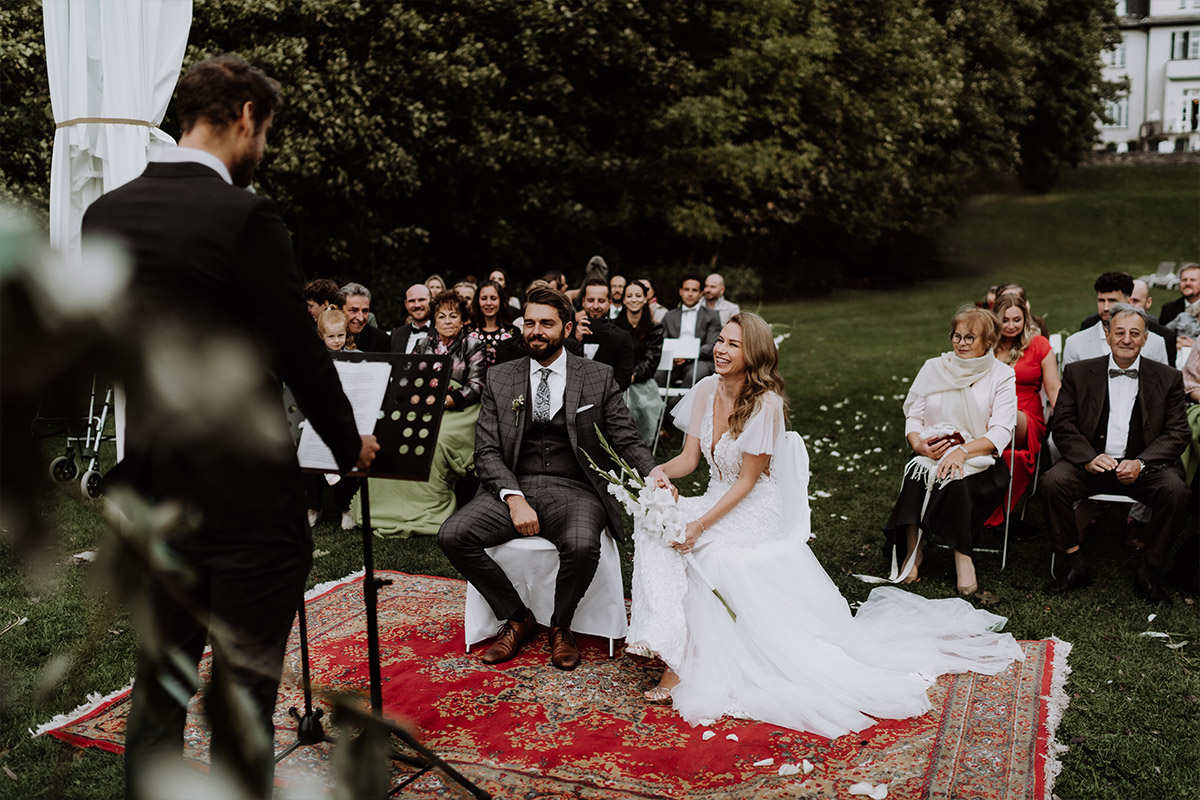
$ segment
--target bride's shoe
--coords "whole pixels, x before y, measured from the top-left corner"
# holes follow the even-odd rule
[[[978,582],[970,584],[969,586],[957,586],[957,590],[960,596],[965,597],[969,597],[975,594],[979,590]]]
[[[643,694],[648,701],[657,703],[671,700],[671,688],[662,686],[657,686],[652,689],[645,691]]]

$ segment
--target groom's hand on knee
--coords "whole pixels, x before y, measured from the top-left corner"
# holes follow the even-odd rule
[[[506,502],[509,507],[510,515],[513,525],[517,532],[524,536],[537,535],[540,531],[539,519],[536,512],[523,496],[514,494],[507,497]]]

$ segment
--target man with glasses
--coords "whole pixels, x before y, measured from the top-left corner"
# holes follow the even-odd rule
[[[1063,458],[1042,478],[1053,550],[1065,559],[1065,569],[1043,588],[1049,594],[1061,594],[1090,584],[1090,575],[1083,557],[1074,506],[1094,494],[1125,494],[1149,506],[1153,516],[1145,531],[1145,544],[1134,582],[1134,593],[1153,604],[1169,604],[1171,600],[1158,583],[1172,545],[1187,518],[1190,494],[1176,461],[1189,443],[1190,432],[1185,415],[1183,382],[1180,372],[1142,357],[1147,335],[1145,310],[1124,303],[1109,307],[1107,340],[1111,353],[1066,366],[1050,428]]]

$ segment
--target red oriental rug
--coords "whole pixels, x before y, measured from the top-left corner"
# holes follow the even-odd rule
[[[1066,700],[1062,690],[1069,644],[1056,640],[1021,642],[1027,658],[999,676],[947,675],[929,691],[934,710],[918,719],[882,722],[862,733],[829,740],[754,722],[724,718],[709,728],[690,728],[668,706],[648,705],[639,694],[654,684],[661,666],[623,657],[608,658],[605,641],[581,636],[584,664],[570,673],[549,666],[545,630],[514,661],[492,668],[479,663],[480,646],[467,655],[462,644],[463,581],[387,572],[394,584],[381,590],[379,611],[385,714],[415,724],[424,743],[471,780],[498,798],[728,798],[849,797],[854,784],[887,785],[887,798],[981,798],[1009,800],[1049,798],[1058,760],[1053,734]],[[308,601],[313,673],[318,692],[365,692],[368,680],[361,575],[314,592]],[[40,729],[78,746],[121,752],[129,695],[127,689]],[[294,631],[276,713],[278,749],[293,742],[295,726],[286,709],[302,705],[298,641]],[[277,768],[279,783],[325,781],[333,745],[301,748]],[[406,789],[406,797],[458,797],[463,793],[440,776],[430,773]],[[196,699],[186,735],[188,756],[203,764],[208,734]],[[780,775],[782,765],[803,765],[799,774]]]

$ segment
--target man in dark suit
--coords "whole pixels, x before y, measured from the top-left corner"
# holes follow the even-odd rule
[[[629,333],[613,324],[609,316],[610,305],[608,283],[602,279],[592,278],[585,283],[582,298],[582,310],[577,313],[573,339],[582,347],[582,356],[613,367],[615,379],[621,392],[625,391],[631,382],[634,366],[634,351],[632,339]],[[571,351],[580,354],[572,346]]]
[[[390,335],[369,323],[371,296],[369,289],[361,284],[352,282],[345,285],[339,290],[339,304],[346,315],[348,333],[353,335],[357,350],[365,352],[391,352],[391,340]]]
[[[713,349],[722,327],[720,314],[701,303],[703,283],[698,275],[687,275],[681,282],[679,292],[681,305],[667,313],[663,319],[664,339],[693,337],[700,340],[700,355],[696,362],[694,376],[698,380],[714,373]],[[675,359],[671,377],[672,387],[690,387],[693,383],[693,363],[691,359]],[[667,370],[659,370],[654,377],[659,385],[665,387],[667,382]]]
[[[1135,592],[1150,603],[1171,602],[1158,582],[1174,539],[1186,521],[1190,493],[1176,462],[1189,443],[1190,433],[1185,414],[1183,381],[1179,371],[1140,356],[1147,334],[1144,310],[1121,303],[1111,310],[1107,335],[1111,355],[1079,361],[1066,366],[1051,425],[1055,441],[1063,457],[1043,478],[1051,538],[1055,551],[1065,556],[1065,573],[1044,586],[1046,593],[1059,594],[1091,583],[1083,557],[1074,509],[1075,504],[1094,494],[1124,494],[1150,507],[1152,519],[1146,529],[1145,546],[1134,582]]]
[[[405,300],[405,306],[409,319],[404,325],[398,326],[391,331],[390,351],[394,353],[411,354],[419,341],[431,334],[430,309],[431,293],[424,284],[415,284],[407,289]]]
[[[343,470],[367,467],[378,448],[373,436],[360,436],[334,367],[307,314],[288,234],[274,203],[244,189],[264,151],[266,135],[281,99],[278,84],[234,55],[197,62],[179,83],[176,104],[183,134],[178,145],[136,179],[95,201],[84,218],[83,234],[113,236],[128,245],[135,267],[130,291],[143,316],[146,366],[141,373],[126,375],[128,421],[125,459],[110,475],[113,483],[128,484],[151,502],[177,505],[196,521],[196,530],[167,543],[188,574],[153,574],[147,610],[153,625],[144,635],[126,741],[127,797],[162,796],[163,788],[145,784],[148,768],[181,761],[187,701],[198,685],[197,667],[211,627],[215,670],[246,691],[258,715],[261,731],[213,729],[213,770],[230,773],[257,795],[271,796],[273,714],[284,649],[311,562],[312,547],[301,476],[281,400],[281,381],[285,381]],[[243,388],[229,404],[241,420],[212,417],[211,396],[185,409],[155,388],[168,368],[184,369],[198,388],[216,384],[212,398]],[[204,372],[214,362],[222,365],[208,382]]]
[[[1200,300],[1200,264],[1194,263],[1188,263],[1179,268],[1179,289],[1181,293],[1180,297],[1164,305],[1160,317],[1160,322],[1165,325],[1184,311],[1188,305]]]
[[[1147,312],[1147,320],[1148,330],[1163,337],[1167,355],[1167,363],[1171,366],[1176,366],[1176,349],[1177,334],[1149,313],[1153,303],[1149,285],[1146,281],[1135,279],[1132,283],[1133,288],[1128,297],[1128,304],[1141,308]],[[1099,314],[1092,314],[1081,322],[1079,330],[1084,331],[1096,325],[1101,319]]]
[[[488,602],[498,619],[506,620],[495,643],[482,656],[485,664],[509,661],[536,632],[537,622],[504,572],[485,550],[521,536],[541,535],[556,544],[560,559],[550,637],[552,665],[567,671],[579,664],[579,651],[570,628],[576,608],[594,577],[600,554],[600,538],[604,527],[619,541],[623,536],[623,525],[616,500],[606,491],[606,482],[591,469],[584,451],[602,465],[608,462],[596,434],[597,425],[611,446],[639,472],[648,475],[657,463],[641,440],[608,366],[571,355],[562,346],[572,328],[573,308],[565,295],[547,288],[534,288],[527,294],[523,319],[525,344],[531,356],[495,365],[489,371],[476,430],[475,461],[481,484],[478,495],[442,525],[437,541],[451,562]]]

